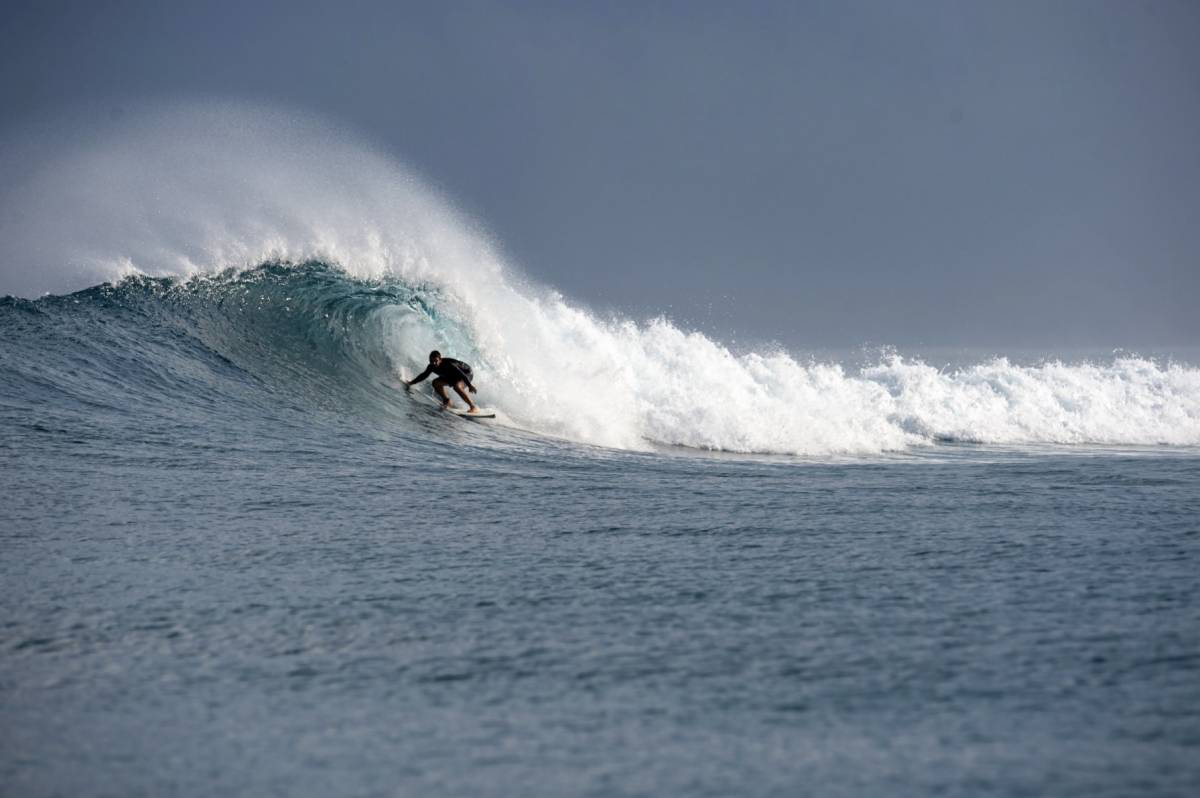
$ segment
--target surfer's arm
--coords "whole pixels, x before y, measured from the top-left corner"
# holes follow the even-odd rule
[[[428,377],[432,370],[432,367],[427,367],[423,372],[413,379],[405,382],[406,385],[413,385],[421,382]]]

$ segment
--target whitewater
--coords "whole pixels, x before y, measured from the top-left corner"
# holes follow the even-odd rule
[[[208,102],[135,108],[118,120],[73,119],[9,134],[0,156],[0,607],[0,792],[24,795],[797,795],[1190,795],[1200,780],[1200,371],[1193,352],[907,352],[873,347],[837,356],[728,342],[670,319],[601,313],[525,275],[488,230],[389,153],[323,119],[247,104]],[[470,363],[494,421],[466,421],[437,411],[425,386],[401,390],[434,348]]]

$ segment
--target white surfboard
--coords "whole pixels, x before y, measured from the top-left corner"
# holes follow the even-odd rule
[[[478,412],[472,413],[469,409],[455,406],[445,409],[449,412],[464,418],[481,419],[494,419],[497,413],[493,410],[483,408],[479,408]]]

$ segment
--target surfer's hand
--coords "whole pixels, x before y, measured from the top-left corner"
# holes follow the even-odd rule
[[[472,385],[473,386],[468,386],[471,393],[477,393],[477,392],[476,388]]]

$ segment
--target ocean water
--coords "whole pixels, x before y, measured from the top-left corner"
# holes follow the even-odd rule
[[[741,351],[662,319],[604,318],[520,277],[474,227],[387,159],[337,136],[264,136],[279,120],[227,108],[206,128],[189,109],[54,159],[3,218],[11,295],[0,302],[0,794],[17,796],[304,795],[391,796],[1194,795],[1200,786],[1200,368],[1185,354],[958,353],[950,360],[888,352],[841,359],[783,351]],[[431,406],[427,384],[407,394],[397,386],[436,347],[475,366],[482,404],[498,409],[496,422],[458,419]]]

